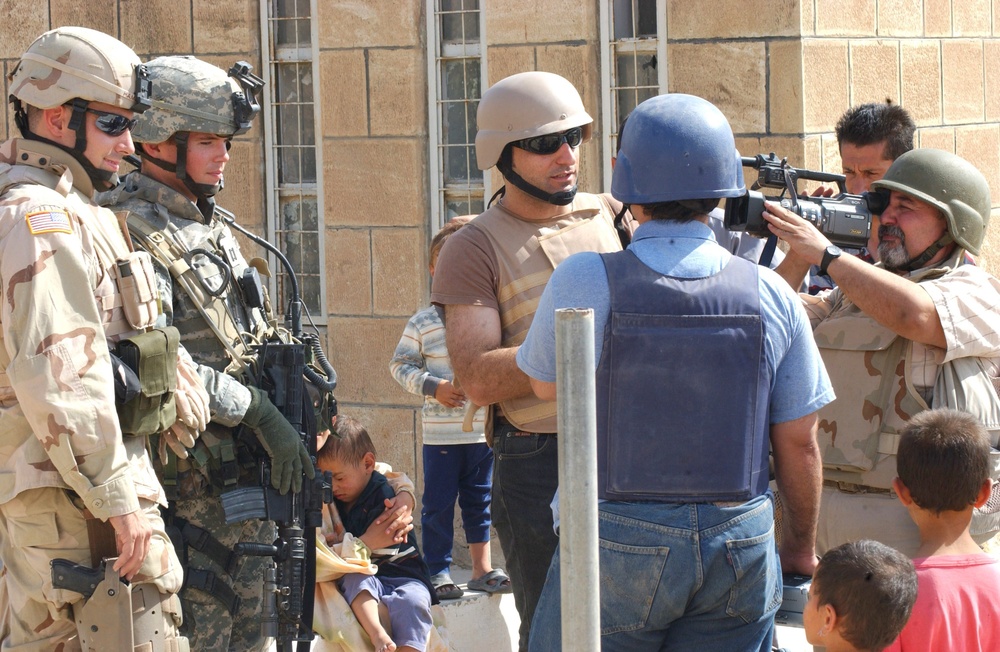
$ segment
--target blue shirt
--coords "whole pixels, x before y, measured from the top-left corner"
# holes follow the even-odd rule
[[[834,399],[832,387],[812,335],[812,330],[798,297],[783,279],[771,270],[760,267],[760,303],[765,335],[765,355],[772,377],[770,412],[771,423],[789,422],[814,412]],[[517,364],[529,377],[546,382],[556,382],[555,309],[563,308],[590,308],[594,310],[595,338],[595,362],[600,360],[603,346],[603,333],[610,314],[610,296],[605,269],[599,254],[587,252],[571,256],[556,268],[542,296],[527,337],[517,353]],[[733,255],[718,245],[710,228],[701,222],[680,223],[650,220],[635,231],[629,248],[645,265],[662,274],[684,278],[694,278],[717,274]]]

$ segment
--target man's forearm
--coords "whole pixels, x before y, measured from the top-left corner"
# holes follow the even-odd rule
[[[772,426],[772,449],[774,458],[775,476],[784,512],[783,522],[785,526],[782,542],[782,553],[792,556],[802,556],[814,554],[822,481],[822,458],[815,436],[817,415],[813,414],[796,421]]]
[[[472,401],[478,405],[489,405],[500,401],[532,394],[529,377],[517,367],[516,358],[517,347],[497,349],[483,353],[474,361],[467,365],[460,372],[457,365],[455,369],[456,377],[462,389]]]
[[[775,272],[779,274],[790,286],[795,292],[799,291],[811,266],[809,262],[796,255],[790,250],[780,264],[775,268]]]

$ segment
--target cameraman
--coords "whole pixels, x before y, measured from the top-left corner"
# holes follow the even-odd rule
[[[908,112],[900,106],[886,102],[862,104],[851,108],[840,117],[835,128],[843,174],[846,178],[846,192],[858,195],[869,190],[872,183],[882,178],[895,159],[914,148],[915,123]],[[808,267],[808,293],[814,295],[837,286],[828,276],[820,273],[818,267]],[[868,246],[853,253],[866,262],[874,262],[878,244],[877,235],[879,223],[874,220]],[[833,189],[821,187],[815,194],[830,196]],[[785,265],[795,265],[794,259]],[[803,267],[801,273],[806,274]]]
[[[788,259],[819,265],[839,286],[820,296],[801,295],[838,399],[820,410],[819,439],[824,461],[824,485],[816,547],[820,554],[844,542],[866,538],[879,540],[912,556],[919,544],[919,532],[891,491],[891,483],[896,474],[896,446],[902,425],[912,416],[931,407],[949,407],[972,413],[990,429],[994,449],[1000,432],[1000,405],[992,383],[1000,364],[1000,282],[978,267],[963,264],[965,253],[979,254],[990,215],[991,201],[987,181],[972,164],[948,152],[922,148],[902,154],[871,187],[886,204],[880,211],[878,263],[874,266],[840,252],[816,227],[774,202],[767,202],[764,214],[772,232],[789,245]],[[972,531],[980,544],[997,532],[1000,515],[976,510]],[[795,288],[802,277],[784,277]]]

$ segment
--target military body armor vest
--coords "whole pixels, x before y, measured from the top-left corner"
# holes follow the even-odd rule
[[[543,224],[520,219],[497,203],[471,223],[488,236],[495,252],[499,266],[498,297],[503,347],[517,347],[524,341],[540,297],[555,267],[572,254],[584,251],[610,252],[621,250],[621,245],[613,224],[615,214],[604,197],[581,193],[576,196],[571,212]],[[503,401],[499,404],[506,419],[522,430],[541,433],[553,433],[557,431],[555,402],[541,400],[531,395]],[[511,243],[520,243],[516,250],[511,248]]]
[[[611,309],[597,372],[598,494],[601,499],[682,502],[746,501],[766,492],[768,479],[770,373],[767,365],[759,301],[757,265],[734,256],[720,273],[709,277],[684,279],[664,276],[644,265],[631,251],[602,255],[609,282]]]

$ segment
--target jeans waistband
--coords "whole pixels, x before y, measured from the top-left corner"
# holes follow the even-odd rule
[[[494,429],[503,426],[508,426],[517,430],[518,433],[525,435],[556,436],[557,433],[540,433],[520,430],[517,426],[499,414],[494,414],[493,421],[493,425]]]

